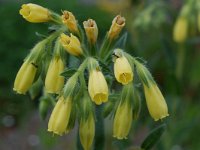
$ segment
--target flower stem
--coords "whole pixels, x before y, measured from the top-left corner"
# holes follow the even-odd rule
[[[96,117],[96,121],[97,119],[95,126],[95,138],[94,142],[95,141],[94,145],[94,149],[97,150],[103,150],[104,148],[105,139],[104,134],[104,125],[102,113],[103,107],[102,105],[100,106],[96,106],[96,113],[95,111]]]

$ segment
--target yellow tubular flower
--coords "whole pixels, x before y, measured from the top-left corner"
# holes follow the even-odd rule
[[[176,22],[174,26],[173,34],[173,38],[175,42],[180,43],[184,42],[186,40],[188,32],[188,22],[186,18],[184,17],[179,17]]]
[[[52,132],[58,135],[62,135],[62,134],[67,132],[67,127],[69,120],[72,107],[72,99],[68,97],[66,100],[62,97],[60,97],[55,106],[50,117],[48,125],[48,131],[51,132]]]
[[[147,106],[150,114],[155,121],[159,121],[157,120],[162,119],[170,115],[168,113],[168,108],[164,98],[162,94],[157,86],[157,85],[152,83],[151,85],[150,83],[148,88],[145,84],[144,86],[144,90],[146,99]]]
[[[82,118],[81,120],[79,128],[79,134],[81,143],[84,149],[85,150],[90,150],[94,139],[95,131],[95,125],[94,118],[92,114],[91,113],[86,121],[85,122]]]
[[[63,88],[64,84],[64,77],[60,75],[63,72],[64,68],[64,64],[61,58],[59,57],[54,57],[51,61],[49,66],[45,80],[45,88],[47,93],[54,93],[59,94],[60,90]]]
[[[80,32],[78,30],[77,22],[74,15],[70,12],[68,11],[64,11],[62,17],[63,24],[65,24],[70,31],[76,33]]]
[[[25,61],[18,72],[15,79],[14,86],[13,90],[20,94],[24,94],[28,91],[32,84],[34,80],[36,74],[37,68],[37,66],[32,63],[31,63],[27,61]]]
[[[118,82],[123,84],[124,85],[130,83],[133,79],[133,72],[131,66],[126,58],[127,57],[121,56],[123,57],[120,57],[115,60],[114,67],[114,71],[115,77]]]
[[[90,96],[92,100],[93,101],[98,105],[102,104],[102,102],[107,102],[108,98],[108,88],[107,83],[101,71],[97,70],[92,70],[90,73],[89,78],[88,89]]]
[[[34,23],[48,22],[50,19],[50,15],[49,10],[45,8],[35,4],[29,3],[27,4],[23,4],[22,7],[19,12],[23,17],[24,18],[28,21]]]
[[[91,19],[87,19],[89,20],[83,22],[84,27],[87,37],[88,41],[93,44],[95,44],[97,39],[98,34],[98,30],[97,25],[95,21]]]
[[[60,37],[60,40],[62,45],[68,53],[72,54],[73,55],[78,56],[83,54],[83,50],[82,50],[80,42],[78,38],[72,34],[69,35],[71,36],[65,35],[63,32]]]
[[[118,15],[113,19],[112,24],[108,33],[108,37],[111,41],[112,40],[118,37],[119,34],[125,25],[125,18],[120,16],[121,15]]]
[[[123,103],[118,106],[114,119],[113,130],[113,137],[116,137],[118,139],[126,139],[128,134],[129,134],[130,128],[131,130],[132,118],[133,118],[132,115],[133,115],[132,112],[132,108],[130,107],[128,102],[127,101]]]

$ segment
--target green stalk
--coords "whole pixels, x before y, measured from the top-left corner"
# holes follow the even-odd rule
[[[103,105],[99,106],[96,106],[95,112],[96,116],[96,120],[97,120],[95,124],[95,130],[94,145],[94,149],[97,150],[103,150],[104,148],[105,141],[104,130],[104,125],[102,113],[103,107]]]

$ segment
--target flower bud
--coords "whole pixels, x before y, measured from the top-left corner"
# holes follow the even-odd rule
[[[48,22],[50,19],[50,14],[49,10],[45,8],[35,4],[29,3],[27,4],[23,4],[22,7],[19,12],[23,17],[24,18],[28,21],[34,23]]]
[[[121,31],[125,25],[125,18],[120,16],[121,15],[118,15],[113,19],[112,24],[108,33],[108,38],[111,40],[116,39]]]
[[[118,139],[126,139],[129,132],[131,128],[132,120],[132,109],[131,104],[130,106],[127,100],[125,102],[121,103],[120,103],[118,107],[114,118],[113,133],[113,137],[116,137]]]
[[[98,30],[97,25],[95,21],[91,19],[87,19],[89,20],[83,22],[84,27],[88,41],[93,44],[95,44],[97,39],[98,34]]]
[[[129,63],[126,57],[122,56],[117,58],[116,57],[114,64],[114,71],[115,77],[118,82],[123,84],[124,85],[130,83],[133,79],[133,71],[130,64]]]
[[[36,74],[37,68],[37,66],[33,63],[32,63],[27,60],[26,60],[21,67],[17,74],[15,79],[14,86],[13,90],[20,94],[24,94],[28,91],[32,84],[34,80]]]
[[[60,75],[63,72],[64,68],[64,63],[60,57],[54,57],[51,61],[49,66],[45,80],[45,88],[47,93],[54,93],[59,94],[59,92],[60,92],[64,85],[64,77]]]
[[[149,112],[152,117],[156,121],[160,119],[162,119],[170,115],[168,113],[168,108],[164,98],[162,94],[159,89],[155,83],[149,83],[149,86],[148,86],[144,84],[143,83],[145,95],[147,105]]]
[[[70,31],[74,33],[78,33],[79,32],[78,29],[77,22],[74,15],[70,12],[68,11],[64,11],[62,17],[63,24],[65,24]]]
[[[82,119],[81,118],[79,129],[79,134],[81,143],[84,149],[85,150],[90,150],[94,139],[95,131],[95,126],[94,117],[92,113],[90,113],[88,118],[86,120]]]
[[[175,23],[173,33],[173,38],[175,42],[180,43],[184,42],[186,40],[188,32],[188,23],[187,18],[183,17],[179,17]]]
[[[90,96],[92,100],[93,101],[98,105],[102,104],[102,102],[107,102],[108,98],[108,88],[107,83],[101,71],[97,70],[91,70],[89,77],[88,89]]]
[[[56,133],[54,134],[62,135],[62,134],[67,132],[67,126],[69,121],[72,105],[72,100],[69,96],[67,99],[64,99],[64,97],[60,97],[55,106],[50,117],[48,125],[48,131],[51,132]]]
[[[78,38],[72,34],[69,35],[71,36],[66,35],[63,33],[62,35],[61,33],[60,40],[62,45],[68,53],[69,53],[75,56],[78,56],[83,54],[83,50],[82,50],[80,42]]]

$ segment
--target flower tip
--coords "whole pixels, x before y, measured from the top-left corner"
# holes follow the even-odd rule
[[[14,91],[18,94],[20,94],[25,95],[27,93],[22,91],[21,91],[14,88],[13,87],[13,91]]]
[[[165,114],[167,115],[164,115],[159,118],[155,118],[154,121],[158,121],[161,120],[161,121],[165,118],[169,116],[169,114]]]
[[[121,136],[113,135],[113,137],[118,139],[119,140],[127,139],[126,135],[125,137]]]

